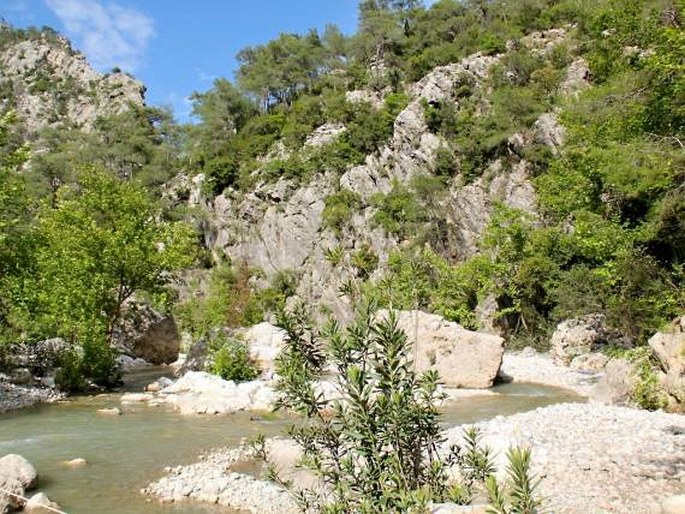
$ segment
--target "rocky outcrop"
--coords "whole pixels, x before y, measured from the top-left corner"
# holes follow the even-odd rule
[[[496,335],[470,331],[453,322],[449,322],[440,316],[417,311],[398,311],[397,316],[397,325],[407,336],[412,348],[412,357],[418,372],[434,369],[439,373],[441,382],[445,387],[468,388],[486,388],[492,386],[501,366],[504,350],[502,338]],[[380,311],[377,316],[385,318],[389,315],[387,311]]]
[[[605,325],[605,316],[601,314],[592,314],[568,320],[558,324],[551,338],[551,354],[555,362],[560,365],[569,365],[574,358],[598,350],[607,344],[611,338],[611,334]]]
[[[425,124],[424,103],[459,102],[456,91],[463,83],[481,90],[491,67],[500,57],[475,54],[458,63],[437,68],[406,90],[411,100],[395,119],[392,134],[385,146],[375,153],[367,156],[364,163],[350,168],[340,177],[330,174],[318,174],[306,185],[283,179],[273,183],[259,183],[251,193],[243,194],[228,190],[210,202],[192,194],[192,204],[206,207],[211,213],[203,223],[205,243],[218,261],[227,257],[234,262],[245,262],[252,267],[261,269],[269,278],[282,271],[294,271],[299,279],[297,294],[313,305],[324,305],[335,316],[344,321],[350,319],[352,310],[347,299],[339,294],[339,288],[349,276],[348,269],[330,264],[326,258],[327,250],[339,247],[349,255],[363,248],[369,248],[378,259],[378,267],[383,268],[390,254],[401,248],[403,243],[396,235],[387,233],[373,221],[376,208],[371,200],[376,194],[388,194],[396,184],[409,185],[413,178],[429,173],[433,168],[437,150],[445,144],[439,136],[430,132]],[[466,259],[478,251],[478,241],[488,223],[494,204],[500,202],[535,213],[537,203],[534,189],[528,175],[529,165],[524,161],[514,159],[512,163],[494,162],[485,175],[465,186],[458,179],[449,187],[439,205],[440,218],[430,224],[440,228],[441,247],[435,249],[454,261]],[[323,218],[326,197],[340,190],[349,190],[360,197],[360,205],[339,233],[325,225]],[[307,145],[323,144],[336,137],[345,127],[324,125],[313,134]],[[552,146],[561,144],[561,130],[543,119],[540,124],[539,136]],[[378,106],[383,95],[359,91],[347,93],[348,101],[367,101]]]
[[[305,147],[315,147],[324,145],[332,142],[347,129],[343,124],[327,123],[320,126],[309,136],[308,136],[303,145]]]
[[[663,391],[668,396],[669,410],[682,411],[685,405],[685,315],[673,321],[666,332],[659,332],[650,338],[648,343],[661,368],[657,373],[658,380]]]
[[[127,305],[125,314],[114,331],[114,339],[122,353],[134,358],[139,358],[153,364],[169,364],[177,360],[180,349],[180,336],[173,316],[159,313],[146,304],[132,302]]]
[[[178,367],[175,374],[178,376],[182,376],[191,371],[204,371],[207,367],[209,363],[209,342],[205,339],[200,339],[191,345],[180,367]]]
[[[591,395],[594,400],[607,405],[617,405],[624,406],[632,404],[632,393],[636,385],[636,377],[633,363],[625,359],[618,358],[610,360],[606,365],[604,373],[598,382]]]
[[[59,365],[59,361],[64,353],[73,347],[61,338],[53,338],[33,343],[25,343],[13,345],[6,358],[5,366],[12,370],[13,382],[18,383],[32,383],[41,379],[39,378],[50,376]],[[23,372],[26,376],[26,380],[16,380]]]
[[[143,105],[145,88],[142,84],[130,76],[119,71],[104,75],[94,70],[87,62],[84,56],[74,50],[66,39],[55,34],[46,32],[11,45],[0,51],[0,80],[10,82],[14,97],[6,100],[14,107],[27,132],[34,134],[44,127],[57,122],[69,122],[87,131],[91,129],[96,119],[101,116],[120,113],[129,108],[130,103]],[[3,25],[0,30],[13,30]]]
[[[667,332],[658,332],[649,339],[648,343],[654,354],[660,362],[665,372],[677,375],[685,375],[685,316],[675,319]]]

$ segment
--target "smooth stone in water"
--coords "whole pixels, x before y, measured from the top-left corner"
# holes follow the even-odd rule
[[[88,461],[86,459],[82,458],[76,458],[66,461],[64,461],[64,463],[67,467],[75,469],[80,468],[86,467],[88,465]]]
[[[100,415],[109,416],[117,416],[121,415],[121,412],[119,408],[115,407],[113,408],[105,408],[99,409],[95,412]]]
[[[55,509],[59,510],[59,506],[56,502],[51,501],[47,495],[43,493],[37,493],[30,498],[24,507],[24,511],[36,514],[55,512],[49,509]]]
[[[38,473],[30,462],[20,455],[14,454],[8,454],[0,459],[0,476],[17,479],[24,489],[30,489],[37,485],[38,479]]]

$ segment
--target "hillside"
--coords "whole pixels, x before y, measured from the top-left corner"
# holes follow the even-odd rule
[[[3,109],[15,111],[28,138],[33,138],[43,127],[59,125],[71,125],[86,131],[91,131],[97,118],[102,116],[118,114],[129,108],[130,103],[143,106],[145,87],[131,76],[116,70],[104,75],[97,72],[87,62],[83,55],[73,50],[68,40],[51,30],[17,30],[8,25],[0,25],[0,93],[3,103]]]

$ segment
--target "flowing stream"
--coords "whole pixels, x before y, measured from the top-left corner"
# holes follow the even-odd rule
[[[237,446],[242,439],[260,433],[268,435],[283,434],[291,421],[268,414],[260,417],[244,413],[222,416],[181,416],[164,407],[150,407],[146,405],[120,406],[120,393],[78,397],[62,404],[44,405],[0,415],[0,454],[15,453],[25,456],[40,473],[39,491],[44,492],[70,514],[147,514],[151,513],[194,514],[228,513],[227,509],[191,503],[185,504],[162,505],[141,495],[140,489],[164,474],[164,467],[193,462],[202,451],[226,445]],[[444,424],[469,423],[561,402],[583,400],[570,391],[529,384],[507,384],[493,389],[500,394],[459,399],[445,408]],[[125,390],[138,390],[162,374],[158,368],[129,376]],[[122,409],[122,416],[104,416],[96,414],[97,409],[116,406]],[[74,458],[85,458],[89,464],[85,468],[71,469],[63,463]]]

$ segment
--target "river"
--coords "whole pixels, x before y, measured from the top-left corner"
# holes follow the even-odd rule
[[[148,514],[152,513],[193,514],[228,513],[227,509],[207,505],[187,504],[162,505],[141,495],[140,489],[163,474],[164,467],[194,461],[203,451],[222,446],[237,446],[242,439],[260,433],[268,435],[283,434],[291,421],[269,414],[258,417],[243,413],[221,416],[200,415],[181,416],[164,407],[151,407],[144,404],[120,406],[120,392],[104,395],[75,397],[64,403],[38,406],[10,413],[0,414],[0,454],[17,453],[31,461],[40,474],[39,491],[44,492],[70,514]],[[469,423],[566,401],[582,401],[574,393],[555,388],[528,384],[507,384],[492,389],[499,394],[459,399],[445,408],[444,424]],[[160,375],[160,370],[150,370],[128,376],[126,390],[141,390],[142,386]],[[63,463],[74,458],[85,458],[90,465],[79,469],[71,469]],[[122,416],[104,416],[96,413],[97,409],[116,406],[122,409]]]

